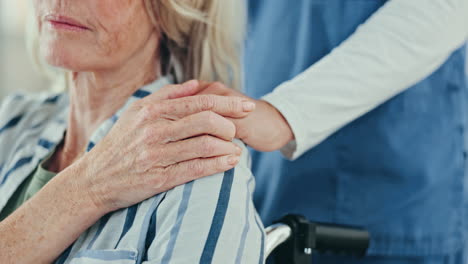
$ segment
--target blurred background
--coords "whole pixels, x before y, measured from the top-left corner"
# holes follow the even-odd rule
[[[22,0],[0,0],[0,99],[10,92],[17,91],[40,91],[49,87],[47,79],[39,73],[32,62],[26,49],[25,32],[25,19],[28,13],[27,6],[28,1]],[[468,76],[468,67],[467,69],[467,78]]]
[[[30,58],[26,48],[25,33],[25,19],[28,12],[26,5],[29,1],[19,0],[0,0],[0,98],[4,97],[5,95],[14,91],[37,91],[46,89],[48,82],[35,68]]]

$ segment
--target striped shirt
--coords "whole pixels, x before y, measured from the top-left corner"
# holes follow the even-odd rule
[[[107,214],[87,230],[57,259],[55,263],[120,263],[124,264],[145,263],[264,263],[264,244],[265,236],[262,224],[253,205],[252,199],[255,183],[249,167],[248,152],[242,142],[235,142],[244,148],[240,163],[232,170],[191,182],[155,196],[136,205]],[[47,93],[33,96],[17,95],[6,98],[0,107],[0,211],[4,208],[8,200],[23,181],[63,138],[67,123],[69,101],[66,93],[56,94]],[[138,90],[117,113],[102,124],[93,134],[88,146],[88,151],[105,136],[125,109],[134,102],[154,92],[172,81],[166,77]]]

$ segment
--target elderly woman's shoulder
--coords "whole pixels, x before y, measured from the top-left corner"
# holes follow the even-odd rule
[[[0,133],[12,129],[21,125],[22,128],[27,128],[24,126],[37,126],[36,122],[46,122],[66,110],[68,103],[68,98],[65,93],[49,92],[42,92],[40,93],[18,93],[10,95],[3,99],[0,104]]]
[[[33,113],[39,110],[44,109],[44,110],[49,109],[56,107],[63,107],[67,105],[67,94],[63,92],[57,92],[45,91],[47,92],[31,93],[15,93],[7,96],[1,101],[0,106],[0,119],[6,116],[12,115],[16,112],[21,112],[25,113],[29,112]]]

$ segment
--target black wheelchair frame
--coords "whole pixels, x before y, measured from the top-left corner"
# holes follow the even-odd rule
[[[312,222],[299,215],[287,215],[273,225],[266,228],[267,239],[266,240],[266,255],[271,258],[274,258],[276,264],[312,264],[312,255],[316,252],[323,254],[328,254],[361,257],[365,256],[370,242],[370,235],[368,231],[358,227]]]

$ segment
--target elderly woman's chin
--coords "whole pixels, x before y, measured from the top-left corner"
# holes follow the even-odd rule
[[[73,43],[69,43],[60,41],[49,41],[40,42],[40,53],[41,55],[49,65],[60,68],[75,72],[92,71],[96,68],[97,64],[96,61],[96,57],[84,47]]]

